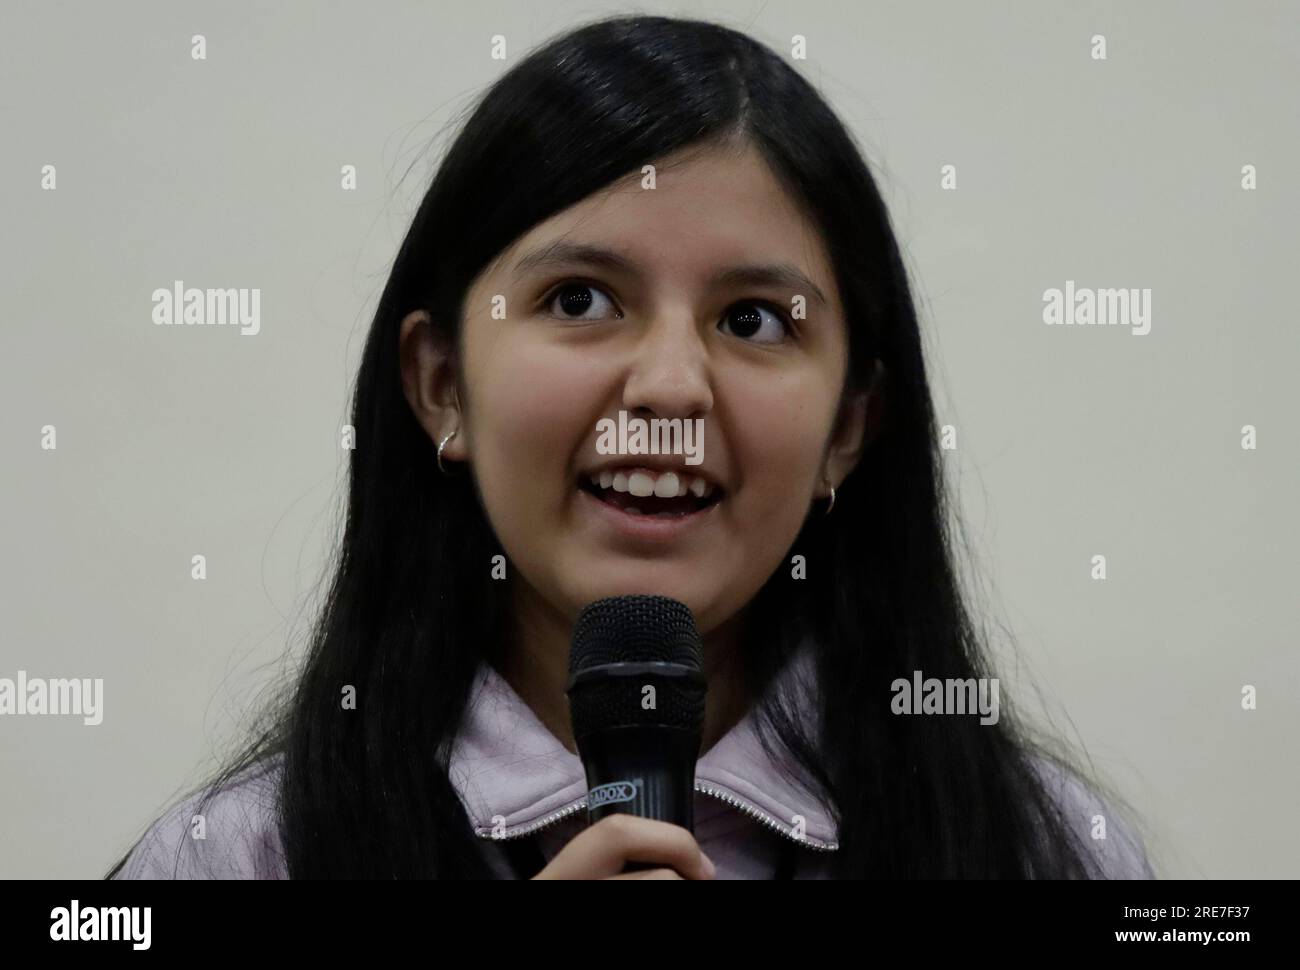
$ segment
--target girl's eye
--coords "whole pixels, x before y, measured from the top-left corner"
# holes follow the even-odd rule
[[[622,318],[622,313],[614,308],[613,302],[604,291],[591,284],[579,282],[566,282],[551,291],[543,302],[543,308],[562,319],[594,321],[609,318],[608,310],[613,309],[613,318]],[[596,316],[587,316],[594,306],[597,312]],[[601,303],[602,299],[606,305],[603,313]]]
[[[579,281],[568,281],[551,290],[543,300],[543,309],[561,319],[577,321],[597,321],[607,319],[623,319],[623,313],[616,308],[611,298],[599,286]],[[724,316],[721,326],[731,325],[736,336],[759,343],[780,343],[791,334],[792,328],[783,313],[760,302],[749,301],[733,305]],[[767,323],[766,337],[755,337],[764,330]]]
[[[762,329],[764,324],[763,313],[767,314],[775,323],[768,327],[768,334],[775,334],[767,339],[755,339],[755,343],[781,343],[789,334],[791,329],[783,314],[763,304],[754,302],[744,302],[733,305],[724,317],[722,324],[732,323],[734,333],[738,336],[748,339]]]

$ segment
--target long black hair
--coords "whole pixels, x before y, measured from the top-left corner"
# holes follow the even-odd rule
[[[857,467],[840,486],[832,516],[813,512],[790,549],[808,562],[806,580],[778,567],[749,606],[746,675],[753,698],[805,639],[815,644],[820,737],[782,704],[762,705],[764,742],[798,760],[821,786],[840,833],[835,862],[840,877],[1071,877],[1091,874],[1089,856],[1029,757],[1048,754],[1003,707],[996,725],[969,716],[907,717],[890,713],[891,684],[898,677],[979,678],[992,675],[953,568],[955,539],[913,297],[889,216],[858,145],[815,89],[775,52],[742,33],[708,21],[622,15],[582,25],[530,53],[486,90],[446,153],[404,238],[371,324],[356,381],[347,519],[335,570],[304,664],[272,721],[209,785],[213,793],[237,774],[282,755],[278,821],[290,877],[489,877],[491,873],[446,771],[452,742],[464,715],[477,666],[506,650],[509,591],[490,577],[491,557],[502,552],[469,475],[440,475],[430,439],[414,417],[399,379],[399,324],[412,310],[425,309],[437,330],[457,347],[466,290],[484,266],[530,228],[635,170],[684,148],[752,144],[823,234],[845,311],[850,349],[844,395],[867,388],[882,363],[883,420]],[[355,687],[356,711],[341,711],[343,686]]]

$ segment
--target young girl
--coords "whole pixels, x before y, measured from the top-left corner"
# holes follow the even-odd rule
[[[623,16],[586,25],[533,52],[489,89],[447,154],[404,239],[371,326],[357,382],[347,527],[332,584],[303,671],[273,725],[210,783],[161,818],[110,874],[114,877],[621,878],[1150,877],[1141,847],[1080,775],[1024,734],[1005,706],[940,710],[900,703],[914,682],[961,683],[999,697],[955,577],[933,410],[907,276],[882,198],[851,136],[813,88],[778,55],[743,34],[708,22]],[[588,602],[629,592],[668,595],[690,606],[703,641],[707,697],[693,830],[621,814],[587,826],[583,769],[572,739],[564,690],[573,620]],[[698,456],[609,454],[597,448],[602,420],[686,421],[700,430]]]

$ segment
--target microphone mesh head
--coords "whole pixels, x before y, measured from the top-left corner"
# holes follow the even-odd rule
[[[678,664],[702,672],[702,646],[693,615],[685,604],[668,597],[638,594],[600,599],[586,606],[575,621],[570,658],[570,674],[611,663],[662,662]],[[651,725],[702,730],[706,685],[663,675],[648,674],[634,677],[608,677],[574,687],[569,696],[575,738],[606,728],[636,725]],[[654,707],[645,707],[646,685],[654,686]]]
[[[570,659],[570,674],[605,663],[659,661],[676,663],[702,669],[700,640],[693,614],[684,603],[667,597],[647,595],[627,595],[597,600],[583,609],[575,622]]]

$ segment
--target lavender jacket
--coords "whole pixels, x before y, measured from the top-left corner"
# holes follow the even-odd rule
[[[516,878],[507,850],[510,840],[533,834],[547,862],[586,825],[586,782],[581,758],[567,750],[493,667],[482,664],[470,703],[452,752],[449,775],[493,869],[503,878]],[[717,879],[772,879],[782,856],[794,855],[792,879],[828,878],[839,836],[834,822],[810,793],[816,789],[795,765],[774,761],[759,744],[752,710],[697,761],[694,834],[717,868]],[[212,797],[204,810],[205,838],[193,838],[192,821],[198,811],[199,793],[177,803],[151,826],[114,878],[123,879],[215,878],[228,879],[279,879],[288,877],[274,815],[281,759],[277,756],[246,772]],[[1091,791],[1053,765],[1038,760],[1035,766],[1051,787],[1068,823],[1077,826],[1105,878],[1155,878],[1140,845],[1123,823]],[[812,684],[810,655],[806,648],[777,678],[776,689],[808,691]],[[1089,839],[1095,814],[1106,817],[1107,839]]]

